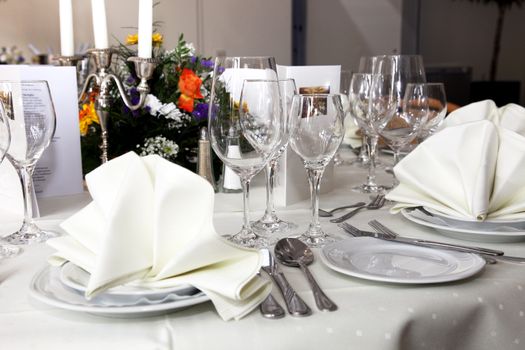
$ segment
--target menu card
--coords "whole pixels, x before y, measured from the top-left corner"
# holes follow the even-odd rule
[[[48,81],[56,115],[56,130],[51,143],[38,162],[34,172],[33,179],[37,197],[48,197],[69,195],[83,192],[81,155],[80,148],[80,136],[78,118],[76,67],[33,66],[19,65],[0,65],[0,80],[44,80]]]

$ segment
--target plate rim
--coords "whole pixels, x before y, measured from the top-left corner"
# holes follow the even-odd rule
[[[182,290],[193,288],[191,289],[199,290],[187,283],[171,287],[161,288],[156,289],[144,287],[145,292],[135,291],[124,292],[116,290],[112,291],[113,287],[109,289],[100,294],[105,294],[112,297],[124,296],[127,297],[145,297],[153,295],[171,294],[172,293],[176,294]],[[60,282],[66,286],[79,292],[84,293],[87,288],[68,277],[64,275],[64,269],[68,269],[75,268],[83,270],[83,269],[70,261],[67,261],[59,267],[59,278]],[[115,288],[124,287],[125,286],[119,286]],[[134,288],[142,288],[138,286]],[[147,293],[147,291],[151,291],[151,293]],[[84,270],[87,273],[89,272]]]
[[[430,213],[439,217],[442,217],[446,219],[454,220],[459,221],[465,223],[475,223],[479,224],[483,223],[498,224],[508,224],[525,223],[525,218],[519,219],[511,219],[513,220],[505,219],[488,219],[481,221],[469,218],[457,217],[447,214],[435,209],[425,206],[421,206]]]
[[[321,249],[321,260],[326,266],[335,271],[352,277],[379,282],[383,282],[395,284],[410,285],[420,285],[446,283],[466,279],[475,275],[484,269],[486,265],[486,261],[478,255],[472,253],[456,252],[431,248],[405,245],[407,249],[415,250],[438,251],[443,255],[454,256],[454,254],[460,254],[468,256],[474,259],[472,267],[460,273],[445,275],[449,278],[441,278],[437,280],[433,280],[426,278],[419,281],[413,279],[409,280],[404,280],[397,278],[390,278],[387,276],[381,276],[368,274],[364,273],[354,272],[339,266],[332,264],[328,259],[326,250],[333,246],[335,247],[343,241],[350,241],[360,239],[380,242],[386,245],[396,245],[403,246],[399,243],[389,242],[370,237],[352,237],[329,244],[325,246]]]
[[[30,283],[29,290],[29,295],[34,298],[48,305],[56,307],[63,310],[84,312],[92,314],[110,316],[137,315],[146,316],[149,314],[189,307],[198,304],[210,301],[210,298],[202,292],[181,300],[176,300],[158,304],[142,305],[123,305],[119,306],[87,305],[72,304],[62,299],[58,299],[47,294],[43,294],[37,286],[38,281],[43,278],[48,274],[52,273],[54,269],[59,269],[55,266],[47,265],[39,270],[33,277]],[[67,287],[58,281],[63,289]]]
[[[408,220],[418,224],[440,230],[448,231],[467,234],[471,234],[477,236],[484,237],[505,238],[505,236],[515,238],[525,237],[525,231],[489,231],[470,229],[458,228],[450,226],[446,226],[433,223],[418,218],[411,215],[411,208],[401,208],[401,214]]]

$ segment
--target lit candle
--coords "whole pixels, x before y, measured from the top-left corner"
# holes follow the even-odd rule
[[[142,58],[152,58],[152,29],[153,5],[152,0],[139,0],[139,22],[138,29],[139,27],[138,38],[138,56]]]
[[[74,48],[73,25],[72,4],[72,0],[60,0],[59,3],[60,30],[61,52],[61,56],[74,56]]]
[[[95,47],[97,49],[104,49],[108,48],[107,24],[106,17],[105,0],[91,0],[92,10],[92,15],[94,35]]]

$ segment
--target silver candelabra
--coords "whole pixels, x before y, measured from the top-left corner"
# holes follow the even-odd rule
[[[140,98],[137,104],[133,104],[127,94],[122,83],[118,77],[112,73],[110,69],[113,51],[112,49],[90,49],[87,54],[93,59],[97,71],[88,75],[79,96],[80,103],[85,100],[87,96],[86,92],[92,87],[100,90],[95,101],[95,109],[98,115],[101,129],[101,158],[102,163],[108,162],[108,138],[107,123],[109,115],[109,108],[112,102],[111,93],[111,84],[114,83],[117,87],[120,96],[127,107],[133,111],[143,107],[147,96],[150,91],[147,81],[151,78],[158,62],[154,59],[135,57],[131,57],[127,60],[135,64],[135,70],[140,82],[137,88]],[[79,59],[77,56],[69,57],[60,56],[57,59],[61,65],[75,65]]]

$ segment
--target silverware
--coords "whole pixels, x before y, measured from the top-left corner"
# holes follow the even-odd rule
[[[268,249],[262,249],[265,258],[262,268],[275,282],[279,288],[282,294],[289,313],[293,316],[301,317],[302,316],[308,316],[312,313],[309,307],[291,287],[283,273],[279,271],[279,268],[272,255]]]
[[[298,239],[294,238],[285,238],[280,240],[276,243],[274,251],[277,259],[283,264],[288,266],[299,267],[305,275],[311,287],[317,307],[322,311],[333,311],[337,310],[337,306],[321,289],[308,268],[307,265],[311,264],[314,260],[314,256],[312,250],[304,243]]]
[[[366,203],[364,202],[360,202],[353,204],[335,208],[331,210],[324,210],[320,208],[319,209],[319,216],[322,217],[332,217],[334,212],[345,209],[359,207],[366,205]]]
[[[433,247],[446,249],[446,248],[478,253],[492,256],[495,255],[502,255],[505,253],[502,251],[485,248],[474,246],[468,246],[457,244],[412,238],[402,237],[382,224],[378,220],[373,220],[369,222],[370,226],[375,229],[378,233],[383,234],[387,238],[399,241],[405,243],[421,243]]]
[[[498,255],[481,253],[474,248],[470,247],[470,250],[458,248],[458,247],[451,244],[447,247],[442,245],[438,247],[427,243],[419,242],[414,242],[412,239],[404,237],[388,238],[384,235],[380,233],[360,230],[353,226],[345,223],[338,225],[346,232],[355,237],[372,237],[389,241],[414,245],[435,249],[445,249],[458,251],[467,253],[471,253],[479,255],[486,260],[488,264],[493,264],[499,261],[504,261],[514,263],[525,264],[525,257],[519,257],[504,255]]]
[[[277,302],[271,293],[270,293],[259,306],[260,311],[263,317],[273,319],[277,319],[281,318],[285,316],[285,312],[281,305]]]
[[[333,219],[330,220],[330,222],[335,223],[340,223],[344,221],[345,221],[353,216],[362,209],[366,209],[373,210],[380,209],[384,204],[386,200],[384,195],[380,194],[375,197],[370,203],[364,206],[359,207],[348,213],[340,217]]]

